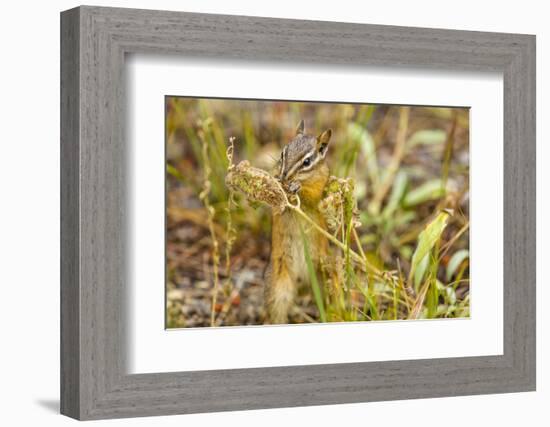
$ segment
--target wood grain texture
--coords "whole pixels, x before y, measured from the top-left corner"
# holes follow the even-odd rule
[[[62,98],[60,115],[61,119],[60,137],[61,136],[60,162],[62,166],[61,185],[61,240],[60,244],[61,252],[61,340],[61,376],[60,380],[61,392],[61,412],[73,417],[78,417],[80,412],[80,387],[79,376],[80,372],[79,341],[80,310],[79,267],[79,168],[79,108],[80,82],[78,77],[80,68],[79,55],[79,10],[72,10],[65,13],[61,21],[61,78]]]
[[[61,143],[62,179],[62,366],[61,391],[62,413],[77,419],[92,419],[236,410],[535,390],[535,36],[232,16],[89,7],[82,7],[62,13],[61,37],[62,41],[62,139]],[[130,237],[126,224],[128,166],[126,162],[124,56],[129,53],[168,54],[238,60],[288,61],[299,68],[321,63],[324,67],[358,67],[369,65],[464,70],[501,71],[504,76],[504,213],[504,355],[499,356],[304,366],[129,375],[125,368],[126,349],[125,298],[131,276],[126,255]]]

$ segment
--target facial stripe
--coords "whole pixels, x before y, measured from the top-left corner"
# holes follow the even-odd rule
[[[306,158],[312,154],[311,150],[310,152],[307,153],[294,163],[294,164],[290,169],[287,174],[287,178],[293,176],[302,165],[302,164],[305,159]]]
[[[284,173],[286,164],[286,160],[287,146],[285,146],[281,154],[281,160],[280,177],[282,178]]]
[[[297,172],[301,169],[301,170],[305,171],[309,170],[318,163],[319,159],[320,161],[319,157],[315,158],[311,164],[309,166],[305,167],[302,166],[305,159],[309,157],[313,157],[315,154],[315,150],[311,150],[294,163],[294,164],[290,169],[286,175],[287,179],[291,177]]]

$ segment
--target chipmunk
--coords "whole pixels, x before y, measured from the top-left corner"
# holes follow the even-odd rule
[[[287,208],[282,214],[274,211],[272,215],[272,241],[270,261],[266,274],[265,304],[269,321],[274,324],[287,323],[289,312],[293,305],[296,293],[300,285],[308,282],[309,276],[306,262],[302,230],[307,240],[312,260],[318,270],[321,258],[327,254],[328,242],[324,236]],[[329,178],[329,170],[325,158],[332,133],[331,129],[326,130],[316,137],[305,132],[303,119],[297,126],[295,137],[283,148],[278,164],[279,168],[275,176],[289,193],[299,195],[301,207],[307,215],[322,227],[326,228],[325,220],[318,210],[318,206]]]

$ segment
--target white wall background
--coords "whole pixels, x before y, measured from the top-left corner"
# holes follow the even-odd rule
[[[58,414],[59,354],[59,17],[59,11],[76,6],[79,2],[58,0],[47,2],[7,2],[2,5],[0,87],[0,303],[1,334],[0,367],[0,423],[9,426],[26,425],[61,426],[74,422]],[[543,219],[550,217],[550,169],[546,166],[550,159],[550,147],[543,143],[550,138],[550,126],[543,120],[550,115],[548,77],[550,73],[550,29],[544,2],[532,0],[508,2],[459,0],[455,2],[394,0],[390,1],[374,0],[362,2],[347,0],[333,2],[280,0],[267,2],[248,0],[128,1],[113,0],[93,2],[99,5],[310,19],[537,34],[538,210],[538,306],[538,392],[527,393],[284,409],[109,421],[109,425],[132,426],[163,425],[247,426],[296,425],[336,426],[345,424],[428,426],[432,425],[465,426],[486,423],[503,427],[530,424],[536,426],[550,424],[550,371],[548,364],[550,315],[543,304],[550,297],[543,268],[550,255],[548,223]]]

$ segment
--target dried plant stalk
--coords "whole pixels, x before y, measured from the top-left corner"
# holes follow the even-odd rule
[[[227,203],[225,210],[226,214],[226,228],[225,233],[226,237],[225,248],[225,266],[226,282],[230,284],[232,279],[231,262],[231,250],[236,238],[237,232],[233,225],[232,212],[234,192],[233,188],[229,188]],[[235,137],[229,137],[229,145],[226,152],[226,156],[228,161],[228,170],[233,169],[233,158]]]
[[[287,197],[279,182],[267,172],[251,166],[249,162],[245,160],[240,162],[239,164],[231,168],[226,177],[226,185],[233,190],[242,192],[249,201],[262,202],[268,205],[278,212],[283,212],[288,203]]]
[[[323,197],[318,206],[319,210],[324,217],[330,231],[335,232],[343,226],[343,221],[347,224],[351,222],[353,227],[358,227],[360,224],[358,219],[358,215],[354,193],[354,183],[352,178],[339,178],[331,176],[326,186]]]
[[[382,202],[392,185],[401,163],[405,154],[406,138],[408,130],[409,122],[410,107],[400,107],[399,122],[395,147],[390,162],[387,167],[386,173],[384,179],[379,183],[372,200],[369,204],[369,212],[374,215],[377,215],[380,211]]]
[[[212,255],[214,279],[214,288],[212,294],[212,305],[210,322],[211,326],[215,326],[215,310],[218,292],[219,292],[219,266],[220,262],[219,243],[216,235],[214,218],[216,213],[215,209],[211,204],[209,198],[212,186],[210,180],[212,171],[208,151],[208,146],[202,131],[198,133],[202,143],[202,158],[204,165],[204,172],[203,189],[199,195],[200,200],[203,202],[207,212],[207,222],[212,241]]]

